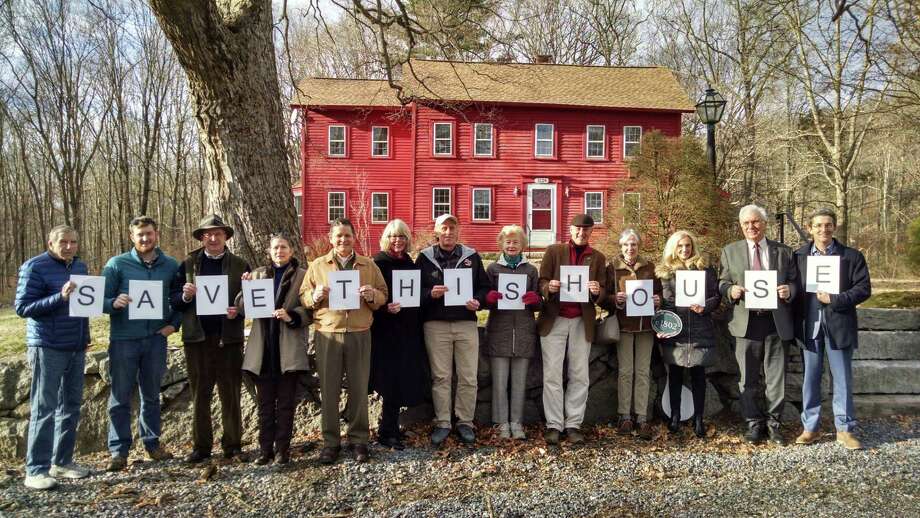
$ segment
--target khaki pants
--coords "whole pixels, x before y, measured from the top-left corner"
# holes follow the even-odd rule
[[[654,342],[654,336],[651,331],[635,332],[629,332],[621,331],[621,336],[618,348],[618,413],[622,416],[628,416],[634,411],[639,422],[645,422],[648,405],[650,364],[652,350]]]
[[[546,427],[561,431],[566,428],[580,428],[584,417],[589,387],[589,367],[590,343],[586,340],[584,323],[581,317],[569,318],[557,316],[548,335],[541,337],[543,368],[543,401]],[[568,359],[568,378],[567,387],[563,391],[563,361]]]
[[[435,414],[435,426],[441,428],[451,428],[451,389],[454,366],[456,366],[457,386],[454,402],[454,409],[459,425],[472,426],[475,410],[477,391],[477,378],[479,355],[479,339],[476,321],[430,321],[424,323],[424,335],[432,376],[432,396]]]
[[[324,447],[336,447],[340,446],[339,413],[339,404],[342,387],[343,369],[347,383],[347,403],[345,407],[345,417],[348,426],[347,435],[351,444],[367,444],[369,436],[368,397],[368,384],[370,368],[371,346],[371,338],[370,331],[340,333],[316,332],[315,337],[316,352],[322,402],[322,428]]]

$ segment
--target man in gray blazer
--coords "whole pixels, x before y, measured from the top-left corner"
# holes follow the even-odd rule
[[[761,442],[768,434],[771,441],[780,444],[784,443],[780,428],[780,418],[784,401],[786,350],[788,342],[794,339],[793,310],[791,303],[797,291],[797,273],[791,249],[783,244],[765,238],[767,215],[764,209],[756,205],[748,205],[739,210],[739,220],[744,239],[727,245],[722,251],[720,265],[720,293],[734,305],[732,318],[729,324],[729,330],[736,340],[735,352],[741,375],[739,386],[741,396],[742,414],[748,425],[744,438],[751,443]],[[777,274],[777,310],[750,310],[745,307],[745,272],[749,270],[775,270]],[[757,393],[761,378],[761,364],[765,378],[767,407],[764,412],[757,401]]]

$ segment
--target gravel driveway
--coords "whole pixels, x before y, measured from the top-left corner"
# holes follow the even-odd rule
[[[372,447],[372,462],[361,466],[348,459],[326,468],[319,465],[309,442],[287,467],[259,467],[234,461],[190,468],[175,460],[160,464],[135,461],[125,473],[103,473],[104,455],[87,456],[78,460],[100,471],[86,480],[62,483],[57,489],[46,493],[27,490],[22,484],[22,466],[5,466],[0,475],[0,515],[5,516],[267,516],[448,516],[453,517],[514,516],[807,516],[868,515],[901,517],[920,516],[920,417],[897,417],[862,422],[861,433],[868,450],[851,452],[837,445],[829,432],[817,446],[749,446],[738,438],[739,427],[726,417],[717,419],[706,441],[697,440],[687,428],[674,438],[659,424],[657,438],[650,442],[616,436],[608,426],[589,430],[587,445],[578,447],[547,447],[540,437],[520,444],[498,440],[491,430],[480,430],[481,445],[477,450],[459,446],[451,438],[444,449],[436,451],[426,446],[425,428],[409,440],[418,446],[399,452]],[[799,429],[788,428],[785,435],[791,440]],[[540,431],[531,427],[529,435],[536,438]]]

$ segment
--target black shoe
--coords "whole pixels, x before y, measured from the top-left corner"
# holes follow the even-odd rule
[[[457,433],[461,441],[465,444],[474,444],[476,440],[476,436],[473,428],[467,425],[459,425],[457,428]]]
[[[241,448],[237,447],[231,447],[223,450],[223,458],[229,460],[242,453]]]
[[[274,455],[270,452],[262,451],[258,457],[253,461],[254,464],[259,465],[265,465],[271,463],[274,457]]]
[[[544,439],[548,445],[558,445],[560,441],[560,431],[552,428],[547,428],[544,434]]]
[[[288,449],[280,449],[275,455],[275,460],[274,458],[276,464],[286,464],[290,462],[290,457]]]
[[[755,444],[761,442],[765,439],[765,435],[764,426],[760,424],[749,425],[748,431],[744,434],[744,438],[747,442]]]
[[[319,461],[321,464],[328,465],[333,464],[336,460],[340,452],[340,447],[324,447],[321,451],[319,457]]]
[[[433,446],[438,447],[446,440],[450,433],[450,428],[441,428],[439,427],[434,430],[431,435],[431,442]]]
[[[680,415],[675,412],[671,418],[668,424],[668,430],[671,432],[678,432],[680,425]]]
[[[785,440],[781,432],[780,426],[777,423],[776,425],[768,426],[767,431],[770,441],[776,444],[781,446],[786,444]]]
[[[355,462],[360,463],[366,463],[369,458],[369,454],[368,449],[366,444],[354,444],[351,449]]]
[[[699,438],[704,438],[706,434],[706,431],[702,416],[694,416],[694,431],[695,435]]]
[[[405,445],[399,437],[389,436],[382,436],[378,438],[378,443],[386,447],[401,451],[405,449]]]
[[[194,450],[184,458],[184,462],[194,464],[199,463],[211,457],[211,452],[207,452],[200,450]]]

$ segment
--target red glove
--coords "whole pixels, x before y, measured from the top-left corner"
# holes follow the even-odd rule
[[[532,305],[537,304],[542,300],[539,294],[533,291],[528,291],[523,295],[522,300],[526,305]]]
[[[499,292],[495,290],[490,290],[486,296],[486,303],[489,305],[495,305],[499,299],[503,299],[503,295]]]

